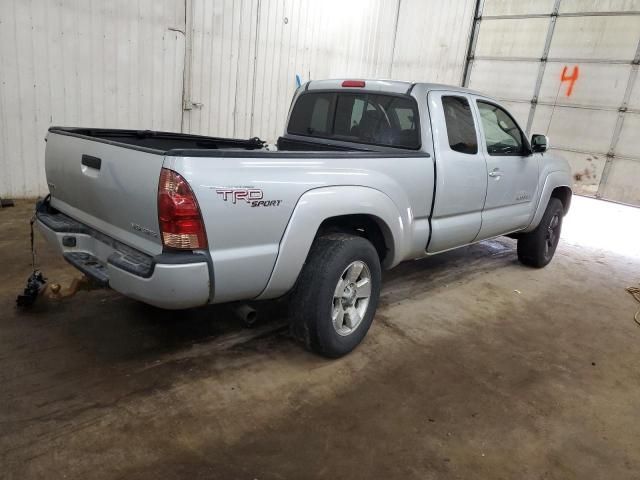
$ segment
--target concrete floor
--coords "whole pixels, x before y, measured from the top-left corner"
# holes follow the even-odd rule
[[[327,361],[306,352],[286,336],[279,307],[270,305],[259,328],[244,330],[224,306],[177,313],[165,312],[131,301],[109,290],[84,292],[63,301],[43,301],[27,313],[18,313],[13,300],[29,273],[28,222],[31,204],[0,210],[0,470],[1,478],[136,479],[200,478],[213,479],[393,478],[410,479],[636,479],[640,477],[640,329],[631,318],[640,305],[623,289],[640,281],[640,210],[576,197],[556,258],[545,270],[531,270],[516,263],[514,240],[498,239],[429,259],[404,264],[385,275],[382,304],[368,337],[356,351],[340,361]],[[76,272],[38,243],[42,268],[51,281],[68,282]]]

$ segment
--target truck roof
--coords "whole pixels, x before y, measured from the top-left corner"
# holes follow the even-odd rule
[[[375,91],[406,94],[412,89],[419,86],[426,91],[447,89],[445,90],[484,95],[479,92],[470,89],[452,85],[434,83],[376,79],[327,79],[325,80],[312,80],[303,85],[304,90],[341,90],[339,89],[352,90],[355,88],[364,88],[370,91]]]

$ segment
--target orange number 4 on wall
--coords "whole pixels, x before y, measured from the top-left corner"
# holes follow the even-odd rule
[[[571,75],[567,76],[567,66],[564,66],[561,76],[561,83],[569,82],[566,92],[566,96],[569,97],[571,96],[575,82],[579,77],[579,68],[576,64],[573,68]]]

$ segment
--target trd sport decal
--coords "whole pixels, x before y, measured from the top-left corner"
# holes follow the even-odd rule
[[[248,188],[221,188],[216,190],[216,193],[221,196],[225,202],[230,201],[234,204],[237,204],[243,201],[251,205],[251,207],[272,207],[279,206],[283,200],[263,200],[264,195],[262,189]]]
[[[253,201],[260,201],[263,197],[263,191],[259,189],[245,188],[231,188],[227,189],[216,189],[216,193],[222,196],[223,200],[226,201],[231,200],[233,204],[236,204],[237,202],[242,200],[250,203]]]

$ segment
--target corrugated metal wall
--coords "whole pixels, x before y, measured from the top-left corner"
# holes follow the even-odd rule
[[[259,136],[273,142],[282,133],[290,101],[296,87],[296,73],[302,80],[337,77],[394,78],[460,84],[476,0],[452,0],[448,2],[417,0],[111,0],[0,0],[0,196],[21,197],[47,193],[44,175],[44,136],[49,125],[152,129],[190,132],[221,136]]]
[[[471,88],[492,94],[504,100],[530,133],[541,133],[549,135],[552,146],[570,161],[574,172],[575,192],[640,206],[640,79],[638,73],[640,58],[640,0],[485,0],[481,5],[481,16],[476,25],[477,38],[468,83]]]
[[[0,9],[0,196],[22,197],[46,193],[44,174],[44,134],[51,124],[184,131],[213,135],[246,137],[258,135],[272,142],[282,132],[297,74],[303,80],[336,77],[373,77],[460,83],[476,0],[357,0],[345,1],[263,0],[1,0]],[[640,129],[640,0],[485,0],[480,3],[481,18],[477,21],[475,45],[467,79],[471,87],[503,98],[529,131],[550,134],[552,145],[569,159],[575,172],[576,192],[640,205],[640,149],[637,139]]]
[[[454,0],[447,2],[416,0],[329,0],[311,2],[303,0],[223,0],[219,1],[193,0],[191,85],[190,100],[198,105],[185,114],[185,126],[189,132],[213,135],[249,137],[258,136],[272,142],[283,132],[286,115],[296,86],[296,74],[304,81],[311,79],[349,77],[406,79],[460,84],[475,4],[475,0]]]
[[[23,197],[47,193],[44,175],[44,136],[49,125],[133,128],[194,132],[209,135],[248,137],[257,135],[272,142],[282,133],[297,74],[303,80],[336,77],[390,78],[460,84],[476,0],[453,0],[444,4],[434,1],[412,0],[328,0],[313,2],[302,0],[111,0],[1,0],[0,9],[0,196]]]
[[[170,28],[184,29],[184,0],[118,0],[106,2],[99,0],[54,1],[42,0],[1,0],[0,5],[0,196],[17,197],[34,196],[48,192],[44,176],[44,138],[49,125],[83,126],[180,130],[185,35]]]

